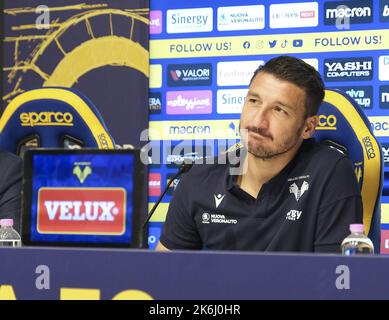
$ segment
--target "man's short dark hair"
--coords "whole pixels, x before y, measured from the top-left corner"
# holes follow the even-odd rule
[[[253,76],[250,81],[250,86],[255,76],[260,72],[265,72],[270,74],[281,80],[290,82],[304,90],[306,94],[305,113],[305,117],[316,115],[324,97],[324,83],[318,71],[313,67],[302,60],[295,57],[287,56],[279,56],[268,61],[266,64],[262,65],[255,71]]]

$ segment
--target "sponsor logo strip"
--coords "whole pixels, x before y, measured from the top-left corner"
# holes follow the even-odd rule
[[[382,203],[381,206],[381,223],[384,224],[389,224],[389,203]]]
[[[158,10],[151,10],[150,13],[150,34],[158,34],[162,33],[162,11]]]
[[[382,81],[388,81],[389,79],[389,56],[380,56],[379,59],[379,80]]]
[[[187,9],[167,10],[167,20],[166,18],[167,33],[181,33],[204,32],[209,32],[213,30],[213,8],[195,8],[193,9]]]
[[[187,121],[149,121],[150,135],[150,140],[198,140],[205,139],[203,140],[212,139],[235,139],[239,138],[239,119],[233,119],[229,120],[209,120]]]
[[[245,98],[247,94],[247,89],[231,89],[227,90],[217,90],[217,113],[222,114],[239,114],[242,112],[242,108],[245,101]]]
[[[324,79],[327,81],[353,81],[372,80],[373,76],[373,57],[355,57],[349,58],[327,59],[324,60]]]
[[[167,212],[169,207],[169,203],[167,203],[161,202],[154,213],[151,219],[150,218],[150,222],[163,222],[165,221]],[[149,202],[148,206],[150,211],[154,205],[154,202]]]
[[[150,40],[150,59],[179,58],[193,57],[194,54],[199,54],[203,57],[220,56],[254,55],[271,54],[299,53],[328,52],[359,51],[384,50],[389,49],[389,29],[384,29],[380,30],[374,30],[344,31],[325,33],[312,33],[282,34],[254,36],[215,37],[205,38],[179,39]]]
[[[162,86],[162,65],[158,64],[154,64],[156,65],[150,65],[150,70],[149,87],[152,88],[161,88]]]
[[[340,26],[352,24],[371,23],[373,20],[373,4],[372,0],[361,0],[357,1],[345,1],[325,2],[324,25],[335,25]]]
[[[381,254],[389,254],[389,230],[381,230]]]
[[[248,6],[239,6],[223,7],[219,7],[217,11],[218,20],[217,25],[218,31],[239,30],[255,30],[264,29],[265,25],[265,9],[264,5],[252,5]]]
[[[38,195],[37,228],[39,233],[46,234],[79,234],[102,235],[121,235],[125,232],[126,216],[126,193],[125,189],[119,188],[40,188]]]
[[[386,0],[380,0],[380,21],[383,22],[389,22],[389,2]]]
[[[264,64],[264,60],[256,60],[252,61],[237,61],[221,62],[217,63],[217,82],[218,86],[248,86],[251,79],[255,71],[259,66]]]
[[[381,143],[383,158],[384,164],[387,168],[389,165],[389,143]]]
[[[306,2],[302,3],[296,3],[278,4],[274,4],[270,5],[270,28],[273,29],[277,28],[304,27],[314,27],[318,26],[318,2]]]
[[[172,64],[168,65],[167,72],[167,80],[168,86],[172,87],[185,86],[207,86],[212,84],[212,64],[208,63],[202,64]]]
[[[354,100],[363,108],[372,108],[373,104],[373,87],[371,86],[354,86],[350,87],[335,87],[343,92],[344,92]]]
[[[371,125],[374,131],[374,135],[378,137],[385,137],[389,136],[389,116],[370,116],[372,117],[368,117],[371,123]]]
[[[380,91],[380,108],[382,108],[389,109],[389,85],[383,85],[385,86],[380,86],[379,93]]]
[[[168,91],[166,94],[166,113],[174,115],[183,114],[208,114],[212,113],[212,91],[208,90],[201,90],[197,91]]]

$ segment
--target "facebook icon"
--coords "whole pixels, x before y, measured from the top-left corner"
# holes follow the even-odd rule
[[[303,45],[303,40],[301,39],[296,39],[298,40],[293,40],[293,47],[302,47]]]

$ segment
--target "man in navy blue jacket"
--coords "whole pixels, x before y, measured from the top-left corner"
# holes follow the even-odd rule
[[[0,150],[0,219],[12,218],[14,221],[14,228],[18,231],[20,231],[21,196],[22,178],[23,171],[21,158],[11,153]]]

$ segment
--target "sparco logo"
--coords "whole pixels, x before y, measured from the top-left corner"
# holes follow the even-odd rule
[[[354,81],[371,80],[373,76],[373,57],[359,57],[357,58],[350,58],[328,59],[324,59],[324,76],[326,81]]]
[[[51,111],[45,112],[30,112],[26,113],[26,112],[20,114],[21,126],[29,126],[33,127],[36,126],[73,126],[73,117],[71,113],[67,112],[63,113],[64,112],[49,112]]]
[[[125,216],[126,190],[119,188],[90,188],[86,189],[80,188],[68,188],[64,189],[58,188],[40,188],[38,198],[38,232],[43,233],[90,234],[113,234],[120,235],[124,233],[125,229]]]
[[[369,136],[367,136],[362,139],[364,146],[365,149],[367,154],[368,159],[372,159],[376,157],[375,151],[373,145]]]
[[[324,25],[335,25],[339,19],[346,19],[351,24],[369,23],[373,21],[372,6],[372,0],[365,0],[361,1],[349,1],[325,2],[325,16]]]
[[[382,149],[384,164],[385,166],[389,166],[389,143],[382,143]]]
[[[207,63],[205,64],[174,64],[168,65],[167,72],[167,78],[168,86],[172,87],[183,86],[207,86],[212,84],[212,64]]]

